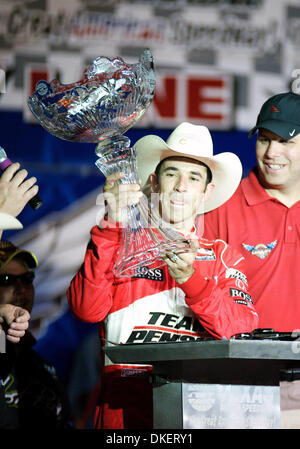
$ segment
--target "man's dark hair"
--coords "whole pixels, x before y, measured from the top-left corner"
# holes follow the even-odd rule
[[[195,159],[191,158],[187,158],[187,159],[191,159],[192,162],[196,161],[198,163],[203,166],[206,167],[207,171],[206,185],[205,188],[212,180],[212,173],[209,167],[204,163],[200,161],[197,161]],[[160,173],[160,169],[163,162],[167,160],[174,158],[172,157],[168,157],[168,158],[161,160],[157,166],[155,170],[155,174],[157,177],[158,178]]]

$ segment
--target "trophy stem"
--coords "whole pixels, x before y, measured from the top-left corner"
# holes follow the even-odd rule
[[[108,138],[99,143],[96,150],[96,155],[99,157],[95,164],[106,177],[112,173],[121,172],[125,174],[124,178],[120,179],[120,183],[126,184],[131,183],[137,183],[138,181],[135,152],[135,149],[130,147],[130,139],[126,136],[116,136],[114,137]]]

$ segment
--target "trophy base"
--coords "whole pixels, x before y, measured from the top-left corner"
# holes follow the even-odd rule
[[[166,253],[174,252],[174,253],[178,254],[182,252],[188,252],[190,249],[190,242],[181,238],[177,240],[158,240],[155,232],[150,228],[143,228],[134,233],[125,229],[123,231],[121,245],[113,271],[114,275],[117,277],[141,277],[141,273],[149,272],[149,270],[154,270],[158,268],[162,268],[166,264],[162,257]]]
[[[131,257],[127,257],[114,265],[113,272],[116,278],[124,277],[142,277],[142,275],[154,270],[158,268],[165,266],[165,262],[160,258],[155,248],[153,251],[149,250],[148,252],[141,254],[137,254]]]

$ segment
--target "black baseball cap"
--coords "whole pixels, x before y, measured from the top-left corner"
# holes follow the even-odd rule
[[[0,271],[2,271],[6,266],[13,258],[17,256],[21,257],[30,269],[36,268],[38,266],[38,262],[36,256],[31,252],[19,248],[9,241],[0,241]]]
[[[284,139],[290,139],[300,133],[300,95],[291,92],[281,93],[271,97],[262,106],[258,116],[256,125],[247,136],[250,137],[259,129],[264,128],[271,131]]]

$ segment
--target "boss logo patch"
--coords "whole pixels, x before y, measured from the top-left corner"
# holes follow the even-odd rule
[[[250,295],[238,289],[230,288],[230,295],[233,297],[239,297],[244,299],[245,300],[250,301],[248,302],[252,303],[252,299]]]
[[[163,281],[164,279],[163,270],[159,268],[151,269],[145,266],[141,267],[139,267],[135,269],[134,278],[141,278],[158,281]]]

